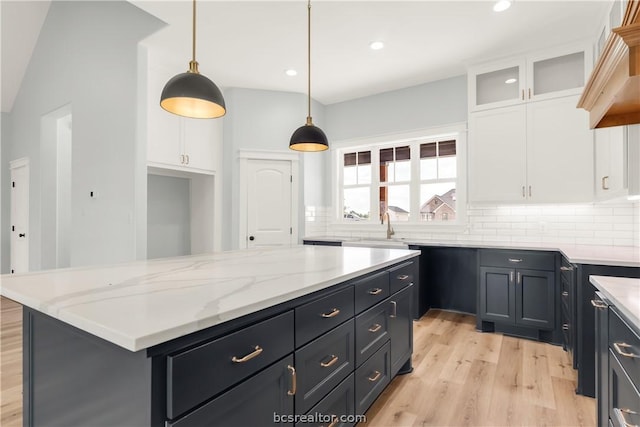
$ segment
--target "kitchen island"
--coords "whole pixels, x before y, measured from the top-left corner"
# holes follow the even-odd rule
[[[1,294],[24,305],[24,425],[106,425],[147,426],[220,424],[272,424],[275,419],[289,425],[296,417],[311,413],[346,415],[362,414],[397,373],[410,370],[412,345],[410,308],[419,252],[407,250],[300,246],[281,249],[259,249],[137,262],[109,266],[66,269],[2,277]],[[353,424],[353,419],[344,419],[343,425]]]

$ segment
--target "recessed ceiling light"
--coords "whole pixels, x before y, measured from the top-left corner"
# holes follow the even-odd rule
[[[511,1],[509,0],[499,0],[494,4],[493,9],[496,12],[501,12],[507,10],[511,5]]]
[[[294,69],[287,69],[286,71],[285,69],[285,74],[288,76],[292,77],[297,75],[298,74],[296,70]]]
[[[510,78],[505,81],[506,84],[512,84],[518,81],[517,80],[516,78]]]
[[[379,50],[384,48],[384,43],[381,41],[374,41],[369,44],[369,47],[373,50]]]

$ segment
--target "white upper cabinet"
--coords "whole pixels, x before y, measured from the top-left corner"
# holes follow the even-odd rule
[[[170,113],[162,109],[159,104],[162,90],[168,80],[180,71],[175,69],[155,63],[148,65],[147,86],[147,156],[148,166],[159,168],[178,170],[195,173],[212,174],[216,172],[216,155],[221,151],[223,126],[222,119],[197,119],[181,117]]]
[[[596,197],[601,200],[624,196],[627,194],[627,179],[628,175],[627,160],[627,126],[618,126],[616,127],[607,127],[594,130],[595,136],[595,187]]]
[[[471,67],[468,74],[469,96],[469,111],[475,111],[576,94],[580,94],[591,70],[592,64],[591,48],[586,45],[560,48],[541,54],[537,54]]]

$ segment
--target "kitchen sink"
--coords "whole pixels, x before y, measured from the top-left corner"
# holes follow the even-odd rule
[[[342,246],[349,247],[362,247],[385,248],[408,249],[408,245],[405,241],[398,239],[372,238],[363,238],[365,239],[343,241]]]

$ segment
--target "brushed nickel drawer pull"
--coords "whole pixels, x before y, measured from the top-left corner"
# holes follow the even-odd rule
[[[613,344],[613,346],[617,353],[625,357],[634,358],[640,358],[640,355],[639,355],[623,350],[623,348],[626,349],[634,348],[630,345],[625,343],[617,343],[617,342]]]
[[[383,327],[379,324],[374,324],[368,329],[370,333],[371,332],[374,333],[380,330]]]
[[[562,325],[562,329],[566,331],[567,330],[569,330],[569,325],[565,323],[565,324]]]
[[[232,357],[232,362],[237,363],[243,363],[248,361],[260,355],[263,351],[263,349],[259,346],[255,346],[255,348],[253,352],[241,358],[239,358],[235,356]]]
[[[573,267],[571,267],[561,266],[561,271],[573,271]]]
[[[606,309],[608,305],[603,302],[604,301],[592,299],[591,302],[592,306],[599,309]]]
[[[338,357],[334,355],[330,355],[331,359],[327,362],[322,362],[319,364],[323,367],[329,367],[333,365],[338,361]]]
[[[371,289],[367,292],[371,295],[376,295],[380,294],[383,290],[380,288],[373,288],[375,289]]]
[[[400,280],[405,280],[409,278],[409,275],[401,275],[396,277]]]
[[[337,308],[333,308],[331,312],[327,313],[323,313],[322,312],[321,317],[326,318],[332,318],[336,316],[340,313],[340,310]]]
[[[374,376],[372,377],[368,377],[367,379],[372,382],[373,382],[377,381],[380,377],[381,376],[381,372],[377,371],[374,371]]]
[[[291,390],[287,391],[287,395],[292,396],[296,394],[297,388],[297,378],[296,371],[294,367],[290,365],[287,365],[287,369],[290,371],[291,375]]]
[[[514,263],[519,263],[523,261],[523,259],[508,258],[508,261]]]
[[[570,294],[566,291],[563,291],[562,294],[562,296],[566,296],[565,297],[569,295]]]
[[[510,274],[510,282],[513,283],[514,281],[514,271],[511,271]]]
[[[638,425],[635,425],[627,422],[625,418],[625,414],[639,415],[638,414],[638,412],[633,411],[629,409],[623,408],[622,409],[618,408],[613,408],[615,416],[617,419],[620,425],[627,427],[638,427]]]
[[[391,304],[393,309],[392,308],[392,312],[390,315],[391,318],[396,318],[397,316],[397,302],[395,301],[390,301]]]

